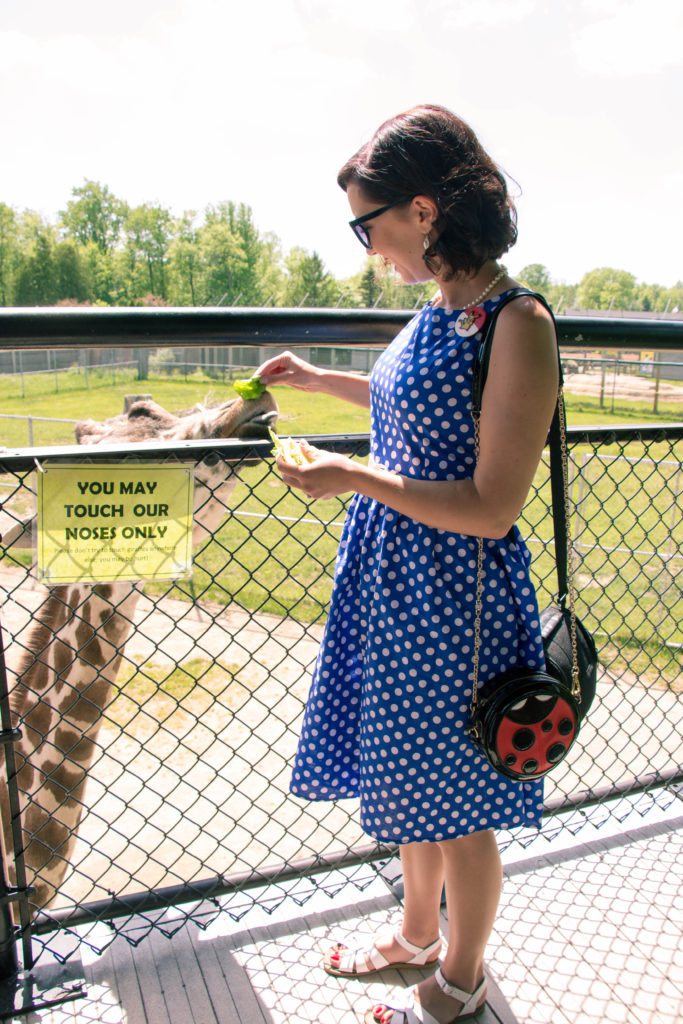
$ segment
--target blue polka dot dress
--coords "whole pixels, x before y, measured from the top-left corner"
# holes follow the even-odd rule
[[[472,688],[472,665],[477,539],[426,526],[366,496],[354,495],[340,541],[330,611],[313,676],[291,780],[291,792],[310,801],[360,797],[361,825],[366,833],[383,842],[441,841],[485,829],[541,825],[542,781],[514,782],[494,770],[466,736]],[[381,356],[371,373],[371,459],[378,465],[411,478],[446,481],[472,477],[475,463],[471,393],[473,360],[481,335],[464,338],[454,332],[458,312],[427,305],[401,332]],[[484,541],[484,581],[480,666],[480,681],[517,664],[544,667],[537,602],[529,574],[530,555],[516,527],[508,538]],[[488,314],[501,297],[482,303]]]

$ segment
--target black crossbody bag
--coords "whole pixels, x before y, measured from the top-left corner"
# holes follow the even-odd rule
[[[474,672],[471,712],[468,734],[483,751],[495,769],[516,781],[541,778],[563,760],[576,740],[580,726],[595,696],[597,673],[597,655],[594,640],[576,615],[570,549],[566,427],[561,365],[558,398],[549,433],[551,489],[558,591],[557,603],[541,612],[541,628],[547,670],[518,667],[495,676],[479,686],[479,661],[483,582],[483,539],[478,537],[478,551],[473,664]],[[543,296],[519,287],[504,297],[488,319],[478,351],[473,374],[473,409],[477,455],[479,451],[479,424],[482,396],[488,370],[496,320],[502,308],[520,295],[530,295],[541,303],[553,316]]]

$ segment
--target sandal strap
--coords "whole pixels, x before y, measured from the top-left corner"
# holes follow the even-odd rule
[[[441,939],[440,935],[431,945],[424,947],[420,947],[413,944],[406,939],[399,928],[394,931],[393,939],[408,952],[416,963],[425,962],[430,958],[430,954],[437,952],[441,944]]]
[[[458,1016],[464,1016],[473,1012],[486,988],[486,980],[485,978],[480,982],[472,993],[467,992],[447,982],[442,972],[440,966],[435,972],[434,977],[442,991],[447,995],[457,1000],[463,1004]]]
[[[340,957],[339,968],[346,973],[358,973],[360,966],[362,974],[372,969],[377,970],[381,970],[390,963],[377,948],[374,944],[371,948],[360,950],[346,948]]]

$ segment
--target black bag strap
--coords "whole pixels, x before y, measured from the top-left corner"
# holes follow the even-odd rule
[[[473,371],[472,408],[474,417],[479,418],[484,387],[488,375],[495,325],[499,313],[510,302],[521,296],[529,296],[539,301],[550,314],[553,324],[557,349],[559,374],[558,398],[549,431],[551,493],[559,606],[564,611],[568,593],[567,556],[567,526],[565,508],[565,468],[563,464],[560,403],[564,414],[564,402],[562,392],[563,378],[555,318],[544,296],[525,288],[517,288],[508,292],[492,311],[485,324],[482,338],[476,353]]]

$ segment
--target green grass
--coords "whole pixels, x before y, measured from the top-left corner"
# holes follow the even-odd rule
[[[659,402],[658,413],[652,412],[652,402],[617,399],[612,413],[610,400],[606,408],[600,409],[599,397],[566,394],[566,403],[568,424],[577,426],[607,424],[620,424],[629,425],[638,423],[679,422],[683,419],[683,403]]]
[[[131,393],[150,393],[155,401],[171,411],[177,411],[201,402],[209,403],[223,401],[234,394],[230,386],[200,373],[191,374],[186,381],[183,377],[151,376],[142,382],[134,379],[134,369],[117,369],[115,384],[111,379],[111,372],[102,367],[102,374],[94,370],[90,375],[91,388],[83,388],[83,376],[77,371],[59,375],[59,393],[54,392],[54,377],[48,375],[25,379],[28,394],[22,399],[16,378],[0,375],[0,409],[7,414],[102,420],[122,413],[124,396]],[[273,389],[281,409],[280,431],[308,435],[339,432],[362,433],[369,430],[369,415],[367,411],[327,396],[310,394],[282,387]],[[683,406],[663,402],[659,415],[653,415],[650,402],[619,401],[614,412],[600,408],[598,398],[571,395],[567,396],[568,424],[577,426],[646,423],[680,420],[683,415]],[[44,423],[37,421],[33,425],[33,439],[36,446],[71,443],[75,438],[72,424]],[[0,444],[9,447],[26,447],[28,442],[26,422],[0,420]]]
[[[151,659],[139,667],[125,662],[106,712],[106,720],[131,734],[155,732],[161,724],[166,732],[185,734],[213,708],[219,706],[223,714],[226,709],[236,711],[249,699],[249,686],[238,678],[239,666],[201,658],[186,659],[182,665],[164,666]]]
[[[10,414],[55,417],[66,419],[92,419],[100,421],[122,413],[125,394],[150,393],[154,400],[170,411],[178,411],[200,403],[217,403],[236,396],[229,385],[223,386],[208,378],[192,378],[187,381],[175,378],[159,377],[141,381],[128,381],[102,389],[73,391],[67,394],[34,396],[31,400],[4,396],[0,377],[0,407],[3,413]],[[280,387],[273,389],[281,410],[279,430],[283,433],[318,434],[345,432],[367,433],[369,429],[369,411],[327,396],[306,394],[289,388]],[[74,427],[70,424],[34,422],[35,446],[74,443]],[[26,447],[28,443],[26,423],[20,421],[0,420],[0,444],[9,447]]]
[[[576,449],[573,454],[581,468],[584,489],[575,491],[580,562],[576,570],[580,615],[605,638],[605,658],[654,684],[673,686],[680,673],[666,648],[652,634],[672,644],[683,643],[683,596],[675,578],[683,545],[683,531],[674,493],[680,459],[667,444],[632,444],[625,450],[615,444],[601,450],[599,460],[588,446]],[[334,563],[346,502],[338,499],[309,505],[298,493],[288,490],[268,462],[244,469],[230,502],[230,511],[211,543],[196,553],[192,579],[172,585],[148,583],[147,593],[225,605],[233,602],[249,610],[289,616],[306,623],[323,620],[329,600]],[[146,391],[167,408],[175,411],[202,401],[223,400],[232,393],[209,379],[180,380],[164,377],[103,388],[40,397],[4,400],[3,410],[77,418],[85,413],[98,420],[121,413],[125,393]],[[368,433],[369,412],[325,396],[277,387],[280,433],[309,436],[331,433]],[[548,603],[554,591],[554,559],[547,545],[553,535],[547,470],[541,469],[523,516],[522,532],[532,540],[533,568],[541,605]],[[575,425],[658,421],[631,404],[632,419],[587,408],[587,400],[568,398],[568,422]],[[36,432],[38,444],[70,441],[70,426],[46,423]],[[13,552],[5,557],[10,564],[30,565],[30,552]],[[642,461],[606,461],[608,455],[629,455]],[[8,446],[27,443],[3,439]],[[0,421],[0,430],[6,430],[8,421]]]

